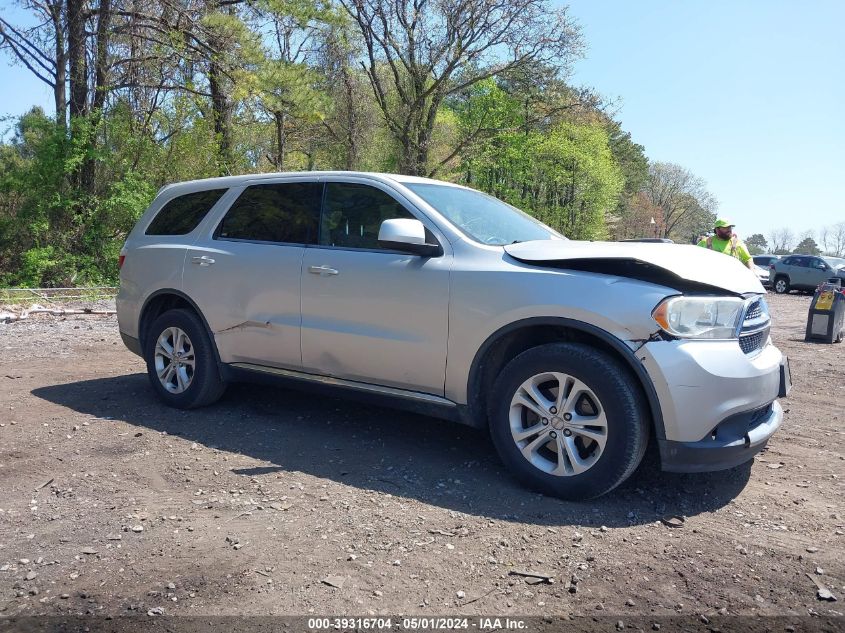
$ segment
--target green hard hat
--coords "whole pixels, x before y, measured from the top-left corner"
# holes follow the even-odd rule
[[[731,221],[726,218],[718,218],[715,223],[714,228],[732,227],[735,225]]]

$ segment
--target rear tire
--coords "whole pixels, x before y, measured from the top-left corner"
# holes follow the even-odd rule
[[[151,325],[146,336],[144,354],[149,379],[156,393],[164,403],[175,408],[188,409],[206,406],[218,400],[226,390],[226,384],[221,378],[214,350],[205,326],[196,313],[183,309],[174,309],[161,314]]]
[[[784,276],[780,276],[775,279],[773,286],[774,291],[778,294],[787,294],[790,290],[790,283],[788,277]]]
[[[529,486],[545,494],[571,500],[585,500],[606,494],[630,476],[640,463],[647,447],[649,417],[643,402],[644,398],[632,375],[614,358],[587,345],[572,343],[557,343],[532,348],[515,357],[503,370],[495,382],[490,398],[489,416],[491,437],[503,462],[516,477]]]

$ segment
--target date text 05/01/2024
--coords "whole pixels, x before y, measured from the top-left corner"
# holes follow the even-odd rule
[[[308,619],[308,628],[314,630],[325,630],[329,629],[344,630],[349,628],[381,630],[394,628],[394,622],[405,630],[466,630],[470,629],[485,630],[526,630],[526,624],[524,620],[512,618],[482,617],[475,619],[460,617],[430,617],[378,618],[317,617]]]

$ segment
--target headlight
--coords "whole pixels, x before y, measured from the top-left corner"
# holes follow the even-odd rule
[[[727,339],[736,338],[743,312],[745,301],[739,298],[707,297],[688,297],[679,296],[665,299],[652,311],[652,316],[662,329],[675,336],[683,338],[710,339]]]

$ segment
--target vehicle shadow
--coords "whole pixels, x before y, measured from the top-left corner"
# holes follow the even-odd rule
[[[223,451],[242,454],[265,463],[252,468],[233,468],[233,473],[256,478],[282,471],[297,471],[359,488],[410,498],[466,514],[541,525],[624,526],[658,521],[666,515],[692,516],[720,509],[742,491],[750,478],[750,463],[728,471],[690,475],[664,473],[659,470],[656,450],[650,450],[636,474],[618,489],[599,499],[580,503],[566,502],[528,491],[509,476],[485,433],[450,422],[327,396],[258,385],[232,385],[219,403],[203,409],[183,412],[166,407],[155,397],[145,375],[140,373],[43,387],[31,391],[34,396],[94,417],[112,419],[176,436]]]

